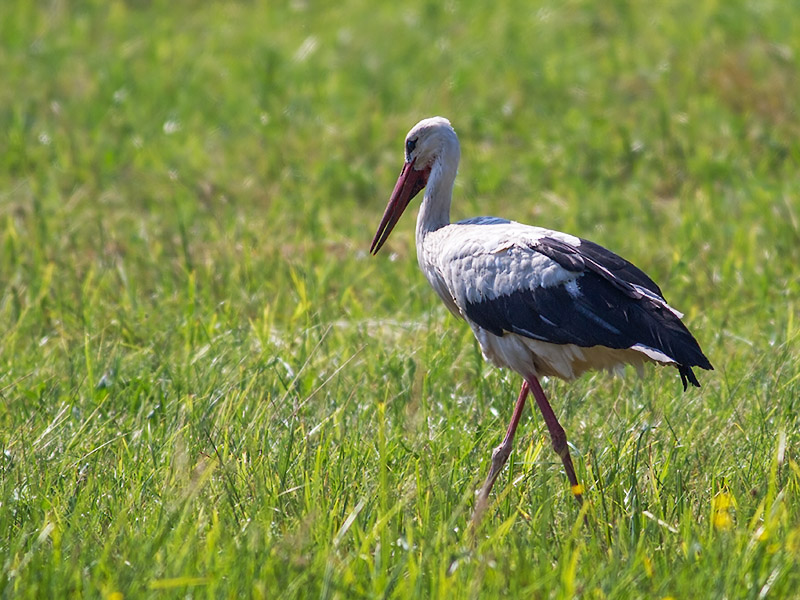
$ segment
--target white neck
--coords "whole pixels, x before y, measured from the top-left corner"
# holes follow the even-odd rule
[[[416,236],[417,245],[428,233],[450,224],[450,208],[452,197],[452,193],[460,156],[460,151],[457,139],[454,134],[443,146],[439,154],[433,163],[426,187],[424,196],[417,219]]]

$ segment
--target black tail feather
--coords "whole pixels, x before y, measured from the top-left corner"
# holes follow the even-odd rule
[[[691,367],[686,365],[677,365],[681,379],[683,387],[684,393],[688,388],[688,384],[690,383],[694,386],[700,388],[700,384],[693,371]]]

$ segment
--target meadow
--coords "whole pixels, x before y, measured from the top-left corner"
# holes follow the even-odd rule
[[[800,591],[800,11],[795,2],[684,0],[661,3],[568,1],[455,2],[102,0],[2,0],[0,15],[0,597],[7,598],[729,598],[798,598]],[[509,465],[497,481],[489,511],[476,532],[468,528],[475,495],[510,416],[520,381],[484,363],[468,326],[447,313],[416,267],[413,206],[377,258],[366,252],[403,160],[403,136],[418,119],[438,114],[450,118],[463,144],[452,218],[492,214],[585,236],[629,258],[655,278],[700,342],[716,370],[698,373],[703,387],[683,393],[676,371],[664,368],[543,383],[566,431],[588,502],[580,513],[538,413],[525,410]]]

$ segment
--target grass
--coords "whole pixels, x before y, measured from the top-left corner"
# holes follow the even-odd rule
[[[681,1],[654,6],[621,2],[401,3],[337,2],[4,1],[0,6],[0,281],[0,596],[18,598],[65,597],[474,598],[478,597],[591,598],[788,598],[800,590],[800,278],[800,132],[797,12],[792,2]],[[437,113],[451,118],[464,148],[453,217],[496,214],[589,237],[632,259],[659,282],[699,339],[717,370],[701,374],[702,388],[683,394],[673,370],[649,368],[646,379],[597,375],[545,385],[573,446],[573,459],[588,493],[585,527],[538,415],[526,411],[509,468],[499,478],[490,512],[473,540],[466,531],[475,493],[511,412],[519,381],[485,365],[467,327],[447,314],[416,269],[411,215],[404,218],[379,258],[365,254],[402,161],[402,136],[418,119]]]

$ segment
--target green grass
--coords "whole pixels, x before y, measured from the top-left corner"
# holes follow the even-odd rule
[[[281,2],[54,1],[4,0],[0,5],[0,362],[0,597],[532,598],[780,598],[800,596],[800,111],[800,13],[793,2],[679,1],[656,6],[622,2],[461,3]],[[674,370],[650,368],[645,378],[596,375],[544,384],[568,433],[588,501],[585,527],[539,415],[526,411],[509,467],[497,482],[490,511],[473,540],[467,530],[475,494],[511,412],[519,381],[484,364],[467,326],[448,315],[418,271],[413,248],[413,217],[407,214],[377,259],[365,253],[401,164],[403,135],[418,119],[435,114],[449,116],[461,137],[463,154],[452,216],[496,214],[589,237],[633,260],[653,276],[695,333],[717,370],[699,374],[704,387],[683,394]]]

